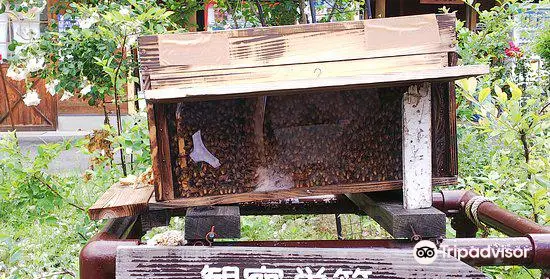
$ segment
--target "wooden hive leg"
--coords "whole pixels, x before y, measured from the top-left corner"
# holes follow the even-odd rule
[[[432,238],[445,237],[446,231],[446,218],[444,213],[433,207],[418,209],[404,209],[400,200],[394,199],[395,195],[388,195],[388,192],[381,195],[373,194],[357,193],[355,194],[347,194],[345,195],[370,217],[373,219],[391,235],[395,238],[404,238],[411,239],[416,235],[422,238]]]
[[[429,82],[410,86],[404,95],[403,102],[402,119],[403,123],[402,146],[403,176],[403,206],[407,209],[412,209],[429,208],[432,204],[432,170],[431,117],[431,86]]]
[[[233,239],[241,237],[240,222],[240,213],[239,206],[206,206],[202,207],[192,207],[187,209],[185,220],[185,239],[189,241],[206,241],[206,235],[213,229],[216,238],[231,238]]]

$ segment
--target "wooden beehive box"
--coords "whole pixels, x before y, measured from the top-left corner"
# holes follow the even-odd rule
[[[141,37],[139,43],[142,85],[147,99],[156,200],[183,206],[209,205],[316,195],[395,190],[405,187],[405,207],[410,208],[430,207],[432,185],[447,185],[456,183],[457,167],[454,80],[487,72],[484,66],[455,66],[455,14],[440,15],[425,15],[360,21],[151,36]]]

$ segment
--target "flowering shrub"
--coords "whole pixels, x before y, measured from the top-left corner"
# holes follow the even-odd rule
[[[105,105],[107,95],[114,97],[115,101],[125,101],[119,99],[126,83],[136,79],[132,71],[137,66],[128,51],[135,46],[137,35],[167,32],[173,25],[168,18],[172,13],[149,1],[130,0],[114,3],[107,2],[103,4],[91,5],[71,3],[63,17],[67,20],[74,20],[76,24],[61,33],[56,29],[57,25],[53,24],[38,40],[23,44],[16,42],[10,46],[14,54],[10,61],[10,66],[7,76],[15,80],[25,80],[29,78],[38,77],[45,79],[47,92],[52,95],[61,94],[61,100],[65,100],[75,95],[88,101],[89,105]],[[25,97],[27,105],[37,105],[40,100],[35,91],[29,91]]]
[[[545,28],[545,29],[542,30],[537,38],[535,46],[535,50],[541,57],[545,62],[546,63],[546,67],[550,69],[550,23],[548,23]]]
[[[33,18],[38,14],[45,8],[47,4],[47,0],[11,0],[3,1],[5,0],[0,0],[0,13],[8,12],[9,14],[18,19]]]
[[[509,42],[509,47],[505,49],[505,55],[511,58],[521,58],[523,55],[523,53],[519,47],[515,45],[516,44],[512,41]]]

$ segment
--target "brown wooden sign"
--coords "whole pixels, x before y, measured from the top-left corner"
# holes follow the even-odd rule
[[[484,274],[472,267],[454,258],[441,256],[442,251],[438,251],[438,257],[432,264],[426,265],[419,264],[415,261],[412,250],[369,248],[354,249],[344,248],[288,248],[254,247],[198,247],[194,246],[176,247],[153,247],[149,246],[131,247],[121,246],[117,250],[116,279],[137,279],[172,278],[189,279],[193,278],[214,279],[276,279],[291,278],[298,279],[355,278],[360,279],[365,278],[487,278]]]

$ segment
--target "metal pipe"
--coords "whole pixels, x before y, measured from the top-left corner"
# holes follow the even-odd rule
[[[540,225],[528,219],[521,217],[502,208],[491,202],[485,202],[480,204],[477,210],[477,214],[480,221],[497,230],[509,236],[523,236],[532,233],[541,233],[546,234],[550,233],[550,227]],[[449,191],[443,191],[433,194],[433,206],[444,212],[449,216],[455,216],[458,214],[465,216],[465,206],[470,200],[480,196],[471,191],[455,190]]]
[[[134,246],[139,245],[139,235],[141,230],[139,224],[137,215],[132,217],[120,218],[109,220],[106,224],[84,247],[81,251],[79,259],[80,271],[80,279],[110,279],[115,278],[116,248],[120,246]],[[137,238],[138,239],[125,239],[128,238]]]

